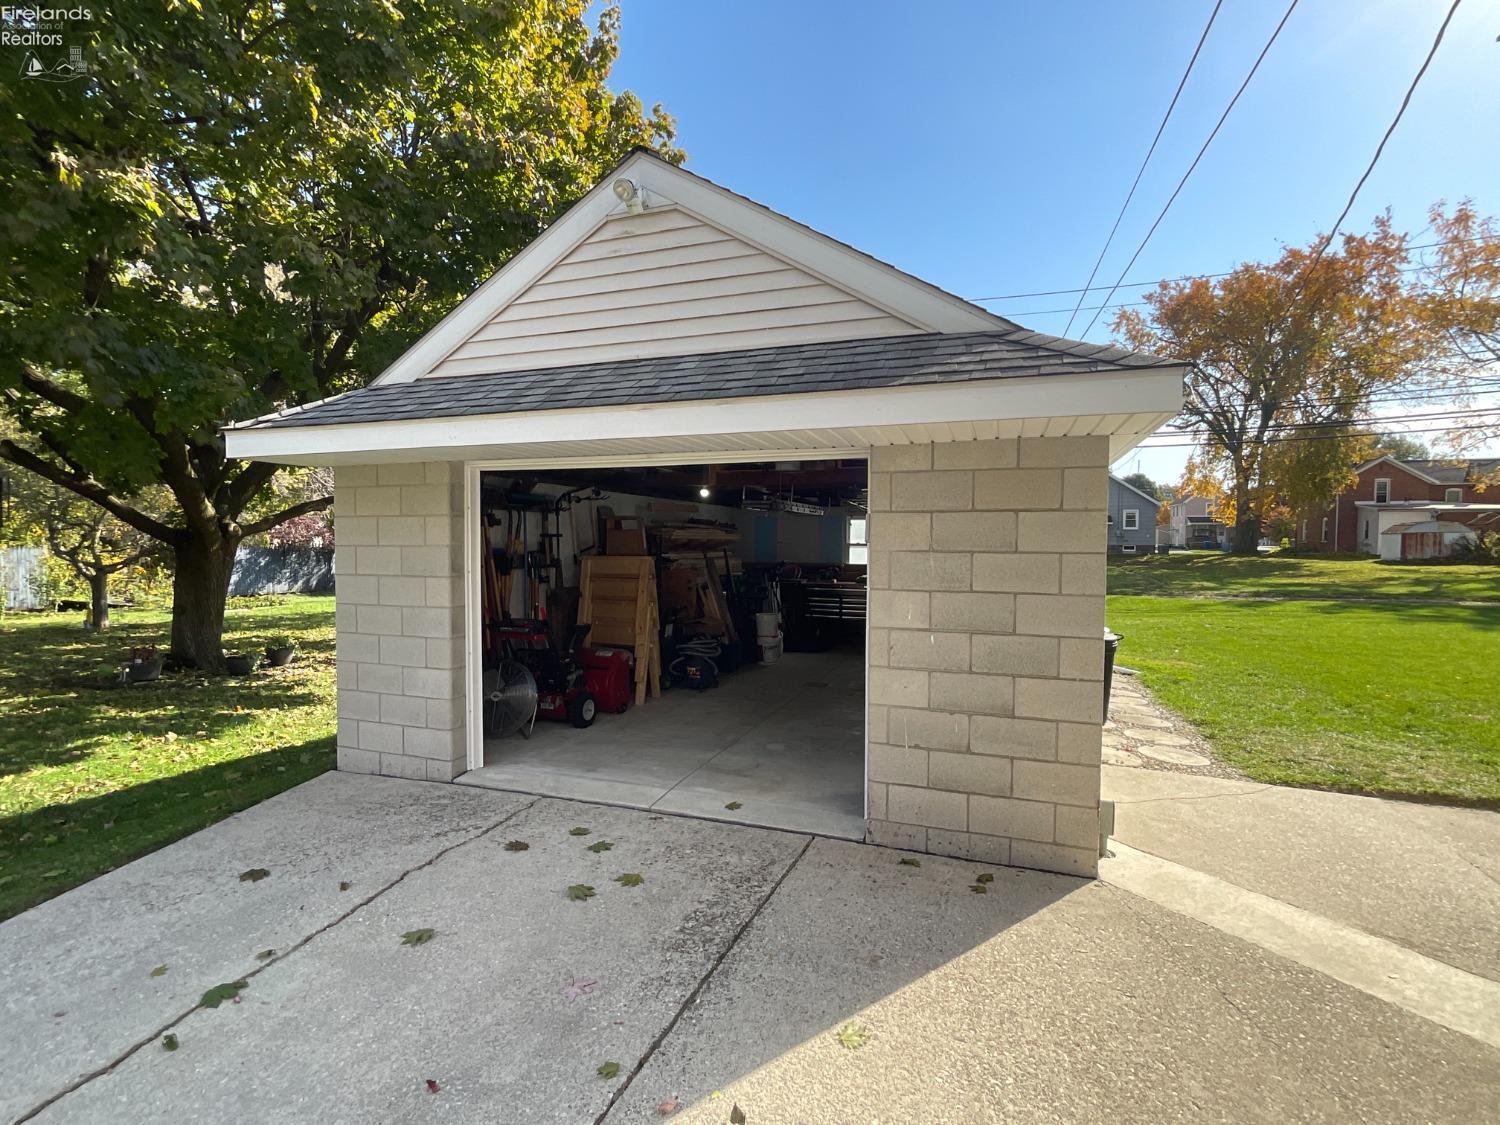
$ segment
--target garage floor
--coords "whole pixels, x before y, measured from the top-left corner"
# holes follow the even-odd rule
[[[486,765],[459,778],[462,784],[600,802],[851,839],[864,838],[864,659],[861,650],[786,655],[775,664],[751,666],[723,678],[719,688],[702,693],[675,689],[621,715],[601,714],[593,726],[580,731],[564,723],[538,722],[529,740],[517,736],[486,742]]]

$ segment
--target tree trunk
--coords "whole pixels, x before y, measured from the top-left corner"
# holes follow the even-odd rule
[[[222,634],[228,587],[238,542],[229,536],[220,535],[209,541],[192,535],[177,546],[174,553],[173,607],[171,641],[171,658],[180,665],[215,671],[223,668]]]
[[[109,574],[101,570],[91,574],[89,580],[91,595],[91,625],[96,630],[103,630],[109,628]]]

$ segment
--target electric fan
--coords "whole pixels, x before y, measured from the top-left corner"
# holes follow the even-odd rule
[[[528,668],[514,660],[504,659],[495,667],[484,670],[482,686],[483,730],[486,738],[502,738],[518,731],[528,739],[537,714],[538,696],[536,681]]]

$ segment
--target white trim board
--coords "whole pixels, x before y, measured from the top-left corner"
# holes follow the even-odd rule
[[[635,183],[650,211],[673,205],[726,232],[928,332],[996,331],[1017,325],[679,168],[641,150],[632,154],[547,229],[465,299],[373,381],[377,384],[409,381],[427,374],[604,224],[627,209],[613,194],[612,183],[623,178]]]

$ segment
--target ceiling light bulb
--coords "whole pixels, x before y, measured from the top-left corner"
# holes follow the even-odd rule
[[[710,498],[711,492],[709,488],[705,485],[700,487],[698,491],[701,498],[706,499]]]

